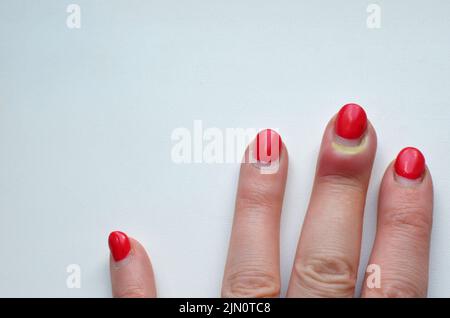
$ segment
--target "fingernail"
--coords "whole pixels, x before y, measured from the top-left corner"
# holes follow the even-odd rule
[[[110,250],[113,257],[116,262],[125,259],[128,255],[130,251],[131,248],[130,243],[128,236],[124,233],[119,231],[115,231],[110,233],[108,241]]]
[[[280,135],[272,129],[266,129],[260,132],[259,132],[256,138],[254,153],[256,154],[256,159],[258,163],[269,164],[278,160],[279,159],[282,147],[282,141]]]
[[[347,139],[353,140],[358,139],[363,135],[366,130],[367,126],[367,116],[363,108],[357,104],[350,103],[343,106],[338,113],[335,126],[335,130],[337,135],[342,138]]]
[[[411,147],[407,147],[400,151],[396,159],[395,164],[395,171],[398,176],[411,180],[416,180],[422,177],[425,170],[425,159],[422,153],[417,148]]]

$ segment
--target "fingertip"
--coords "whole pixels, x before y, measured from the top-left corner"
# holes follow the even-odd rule
[[[432,220],[434,195],[433,192],[433,183],[430,171],[426,165],[420,177],[416,179],[411,179],[398,175],[396,169],[396,160],[393,160],[388,166],[382,179],[379,192],[378,204],[379,216],[383,223],[393,223],[390,221],[399,219],[399,215],[403,216],[408,215],[419,220],[424,219],[428,221],[422,222],[431,226]]]
[[[253,149],[255,158],[257,162],[264,164],[268,164],[274,161],[279,160],[281,154],[283,142],[279,133],[272,129],[268,128],[261,131],[257,134]]]
[[[406,147],[399,151],[399,152],[395,158],[389,164],[386,169],[382,182],[381,187],[398,188],[410,188],[412,189],[417,188],[433,190],[433,182],[431,172],[426,162],[426,156],[418,148],[412,147]]]
[[[108,244],[110,249],[111,255],[114,260],[114,261],[118,262],[124,259],[129,255],[131,248],[130,240],[128,236],[124,232],[118,231],[114,231],[109,234],[108,240]]]
[[[369,176],[373,163],[377,147],[377,136],[374,128],[361,106],[357,105],[364,113],[361,119],[353,121],[340,118],[342,110],[350,104],[347,104],[329,121],[325,129],[322,141],[317,170],[317,175],[340,175],[352,177]],[[349,131],[353,133],[343,133],[343,131]],[[353,123],[357,128],[350,127]],[[350,136],[353,138],[345,138]]]
[[[396,158],[394,165],[395,174],[400,180],[405,179],[412,182],[421,182],[424,176],[426,168],[425,158],[421,151],[414,147],[406,147],[400,151]]]
[[[254,170],[263,175],[279,175],[279,171],[283,172],[287,170],[288,160],[288,153],[287,148],[280,134],[274,130],[269,128],[260,131],[251,143],[247,146],[241,168]]]
[[[380,196],[384,194],[384,193],[388,193],[387,197],[394,196],[398,193],[404,193],[415,194],[420,197],[421,196],[427,194],[427,198],[432,198],[433,188],[433,182],[431,173],[427,165],[425,164],[423,172],[418,178],[414,179],[407,178],[398,174],[396,170],[396,160],[392,160],[387,167],[381,182],[380,189]],[[431,196],[428,195],[429,192]]]
[[[156,289],[154,275],[152,265],[145,248],[136,240],[130,237],[123,232],[119,231],[113,231],[108,238],[108,242],[111,250],[110,263],[110,268],[112,291],[113,297],[126,298],[156,297]]]
[[[343,106],[339,111],[336,117],[335,129],[335,133],[342,138],[352,140],[356,140],[360,138],[365,132],[367,128],[367,115],[364,109],[359,105],[354,103],[350,103]]]

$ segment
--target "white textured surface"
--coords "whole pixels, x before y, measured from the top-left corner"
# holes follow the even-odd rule
[[[377,190],[384,169],[403,145],[416,145],[425,152],[435,183],[435,217],[432,241],[429,296],[450,296],[450,88],[450,1],[377,1],[382,7],[382,27],[378,30],[366,29],[367,1],[206,1],[77,1],[82,10],[82,29],[69,31],[65,25],[67,1],[11,1],[0,0],[0,296],[110,296],[106,237],[111,229],[122,229],[141,241],[152,255],[160,296],[218,296],[232,217],[238,165],[174,165],[170,159],[172,129],[180,126],[191,127],[194,119],[201,119],[206,127],[278,127],[287,145],[291,159],[282,223],[282,275],[285,288],[310,190],[317,152],[323,127],[340,105],[351,100],[364,105],[378,133],[379,145],[367,204],[362,259],[365,265],[373,239]],[[82,267],[82,289],[66,289],[66,266],[73,262]]]

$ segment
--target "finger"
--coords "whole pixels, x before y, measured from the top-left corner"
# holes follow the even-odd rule
[[[113,297],[120,298],[151,298],[156,297],[156,292],[154,276],[151,263],[145,250],[140,243],[129,237],[123,232],[116,231],[109,234],[109,246],[111,251],[110,264],[110,269]]]
[[[362,297],[423,297],[427,296],[429,254],[433,204],[433,188],[431,176],[425,165],[425,160],[420,151],[414,148],[405,148],[398,156],[395,163],[389,166],[382,181],[379,198],[378,217],[378,225],[375,242],[370,259],[367,273],[362,292]]]
[[[279,135],[271,130],[265,130],[259,133],[255,141],[247,148],[244,162],[241,167],[234,218],[227,261],[223,280],[222,297],[275,297],[280,294],[279,240],[280,222],[280,216],[287,174],[288,160],[288,155]]]
[[[376,135],[374,129],[367,120],[364,110],[356,104],[349,104],[344,106],[328,125],[325,131],[318,160],[315,179],[308,209],[303,226],[298,246],[287,294],[288,297],[351,297],[354,293],[360,251],[363,216],[367,189],[376,150]]]

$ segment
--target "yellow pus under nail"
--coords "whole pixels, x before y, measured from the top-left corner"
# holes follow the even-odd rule
[[[369,136],[365,135],[360,142],[354,145],[349,142],[346,140],[344,140],[338,136],[335,137],[337,141],[333,141],[332,144],[333,149],[341,153],[347,154],[350,155],[354,155],[363,152],[367,147],[368,141],[368,137]]]

